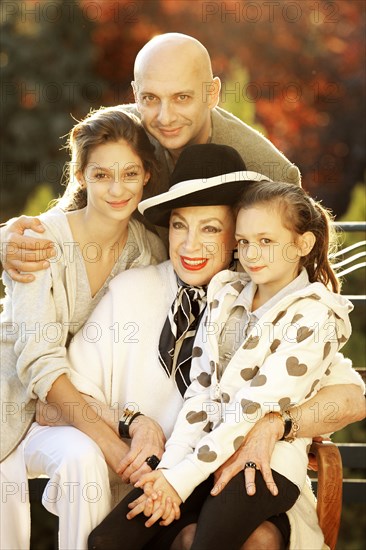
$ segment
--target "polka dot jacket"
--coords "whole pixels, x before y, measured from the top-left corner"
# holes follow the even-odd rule
[[[353,306],[346,298],[328,291],[321,283],[309,284],[306,288],[284,297],[261,317],[233,355],[222,374],[219,365],[219,335],[229,316],[233,303],[248,282],[247,275],[224,271],[215,276],[209,285],[206,314],[197,335],[193,351],[191,374],[192,382],[186,393],[184,406],[178,417],[173,433],[166,446],[166,450],[160,465],[165,476],[184,501],[196,487],[230,457],[239,446],[255,422],[271,410],[284,410],[291,404],[300,404],[313,396],[319,388],[321,378],[329,373],[334,356],[349,338],[351,331],[349,313]],[[281,449],[288,449],[290,460],[299,457],[299,447],[286,442],[278,442]],[[307,460],[305,444],[302,455],[303,473],[296,479],[290,479],[300,485],[305,481]],[[287,459],[282,453],[280,461]],[[287,472],[286,465],[282,473]]]

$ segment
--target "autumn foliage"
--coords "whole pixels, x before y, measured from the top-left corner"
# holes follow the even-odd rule
[[[31,1],[2,1],[1,12],[3,44],[0,62],[3,68],[2,102],[6,132],[1,139],[3,152],[2,172],[4,209],[3,217],[19,212],[37,184],[48,181],[58,193],[63,163],[66,159],[60,139],[72,126],[74,118],[84,116],[90,108],[132,101],[130,85],[135,55],[145,42],[156,34],[173,31],[189,34],[199,39],[208,49],[212,57],[214,73],[222,78],[221,107],[233,109],[249,124],[260,125],[268,136],[301,170],[305,187],[339,215],[345,211],[351,190],[363,177],[365,165],[365,2],[358,0],[232,0],[209,2],[198,0],[102,0]]]

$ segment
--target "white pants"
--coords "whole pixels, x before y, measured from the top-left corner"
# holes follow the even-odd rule
[[[25,438],[13,453],[1,463],[1,511],[0,516],[1,550],[28,550],[30,545],[30,515],[28,479],[44,475],[50,478],[42,496],[42,502],[46,509],[59,517],[59,550],[83,550],[87,548],[87,539],[90,532],[102,521],[112,508],[112,501],[107,464],[101,451],[94,441],[74,427],[46,427],[33,423]]]

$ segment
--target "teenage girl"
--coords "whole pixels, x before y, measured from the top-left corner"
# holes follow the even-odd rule
[[[29,525],[28,478],[46,474],[51,478],[43,500],[46,507],[60,518],[60,548],[85,548],[88,533],[110,510],[110,494],[106,461],[115,470],[127,450],[116,433],[101,420],[92,422],[86,413],[87,403],[70,381],[66,349],[72,337],[83,325],[105,292],[111,279],[125,269],[157,263],[166,258],[165,249],[159,238],[131,217],[141,199],[144,187],[154,174],[156,162],[153,148],[139,120],[117,108],[105,108],[92,113],[72,129],[69,136],[70,161],[68,186],[65,193],[55,208],[40,216],[47,238],[55,244],[55,256],[49,269],[37,272],[33,285],[16,284],[4,271],[6,291],[1,318],[2,338],[1,352],[2,370],[1,392],[6,414],[2,427],[2,459],[1,470],[3,487],[8,487],[6,501],[2,506],[1,548],[29,548]],[[37,400],[52,402],[69,427],[51,428],[34,422],[35,405]],[[89,484],[98,487],[98,499],[90,498],[82,492]],[[97,338],[96,334],[88,333],[85,338]]]

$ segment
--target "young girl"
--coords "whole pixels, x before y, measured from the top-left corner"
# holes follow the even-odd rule
[[[192,383],[185,395],[186,400],[157,471],[142,477],[135,486],[143,488],[145,494],[131,503],[130,519],[142,512],[150,517],[145,525],[150,528],[158,519],[164,527],[180,517],[179,506],[183,501],[182,516],[200,509],[197,529],[191,550],[220,549],[227,547],[239,548],[259,524],[271,516],[285,512],[294,504],[305,481],[307,462],[307,439],[296,438],[296,422],[286,411],[292,403],[302,403],[314,395],[320,385],[319,381],[328,371],[335,354],[349,338],[351,330],[348,314],[352,307],[346,299],[338,295],[339,284],[328,260],[330,237],[329,215],[300,188],[287,184],[267,182],[255,182],[247,185],[238,208],[236,232],[240,262],[246,273],[241,275],[226,270],[215,276],[208,287],[206,317],[198,333],[193,352],[191,377]],[[218,496],[214,496],[210,475],[238,448],[254,423],[270,411],[274,411],[283,421],[284,436],[276,445],[271,464],[275,485],[268,490],[260,472],[256,470],[256,494],[249,497],[244,489],[242,472],[235,477]],[[120,548],[141,548],[149,536],[142,522],[135,519],[129,524],[122,517],[124,537]],[[151,531],[151,538],[158,536],[159,528],[156,523]],[[244,467],[256,469],[256,464],[250,460]]]
[[[157,263],[166,258],[165,249],[159,238],[131,217],[141,199],[144,188],[154,171],[156,162],[153,148],[138,119],[115,108],[105,108],[92,113],[74,127],[68,136],[71,159],[69,166],[69,181],[65,194],[56,207],[40,217],[46,229],[46,237],[55,243],[56,255],[49,269],[37,273],[35,282],[29,286],[14,282],[4,273],[6,292],[1,319],[2,337],[2,398],[5,411],[2,426],[2,481],[8,489],[6,502],[2,506],[2,548],[29,548],[29,514],[27,478],[46,474],[52,479],[48,487],[60,487],[60,494],[48,500],[48,509],[60,516],[60,548],[85,548],[87,534],[111,508],[106,461],[115,471],[126,450],[118,436],[104,422],[91,422],[85,412],[86,402],[69,380],[69,363],[66,357],[66,348],[71,338],[82,326],[104,294],[112,277],[126,269]],[[65,421],[89,435],[95,442],[70,426],[58,429],[38,425],[34,420],[36,399],[54,402]],[[95,506],[81,491],[88,483],[99,484],[101,493]],[[69,482],[78,483],[79,489],[70,496],[61,484]],[[76,499],[75,507],[70,506],[70,498]],[[12,522],[22,526],[20,531]],[[89,333],[86,338],[98,337]],[[72,526],[72,518],[78,523]]]

